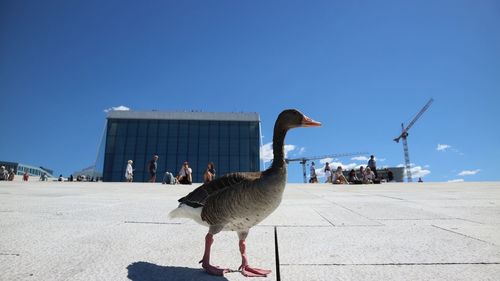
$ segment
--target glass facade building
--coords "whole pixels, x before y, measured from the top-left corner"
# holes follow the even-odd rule
[[[12,169],[13,169],[16,175],[22,175],[26,172],[31,176],[42,176],[40,175],[45,174],[49,177],[54,177],[53,172],[53,170],[43,167],[38,167],[20,163],[15,162],[1,161],[0,160],[0,165],[5,167],[9,172],[11,168]]]
[[[193,171],[193,182],[202,182],[204,172],[209,162],[214,162],[218,176],[231,172],[248,171],[260,171],[260,165],[259,151],[260,145],[260,121],[258,113],[220,113],[198,112],[158,112],[112,111],[108,113],[105,135],[103,169],[103,181],[123,181],[126,167],[128,160],[133,160],[134,176],[134,182],[144,182],[149,179],[148,164],[154,154],[159,156],[158,163],[157,182],[162,180],[164,174],[167,170],[176,176],[183,162],[188,161]]]

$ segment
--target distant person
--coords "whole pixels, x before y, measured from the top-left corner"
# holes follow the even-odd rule
[[[325,183],[332,183],[332,174],[331,169],[328,162],[326,162],[325,165],[324,171],[326,180]]]
[[[132,160],[128,160],[126,169],[125,173],[125,177],[127,182],[132,182],[133,180],[133,168],[132,166],[133,162]]]
[[[70,182],[73,182],[74,178],[72,174],[68,177],[68,181]]]
[[[6,166],[0,166],[0,180],[7,180],[8,178],[8,172],[5,167]]]
[[[348,180],[347,180],[343,174],[343,170],[341,166],[338,166],[336,171],[333,176],[333,184],[349,184]]]
[[[359,173],[357,175],[358,179],[362,181],[363,181],[365,173],[365,171],[364,166],[360,166],[359,169]]]
[[[64,180],[62,174],[60,174],[59,178],[58,176],[58,181],[61,182]]]
[[[394,179],[393,172],[390,170],[386,169],[387,171],[387,182],[392,182]]]
[[[421,177],[419,177],[418,181],[419,183],[423,183],[423,181]]]
[[[348,175],[348,177],[347,179],[350,184],[362,184],[362,182],[356,175],[356,173],[354,169],[351,169]]]
[[[47,181],[48,179],[48,177],[46,173],[42,173],[40,177],[40,180],[43,181]]]
[[[204,182],[207,183],[215,179],[216,173],[216,171],[214,167],[214,163],[213,162],[209,162],[205,171],[204,176]]]
[[[23,181],[28,181],[29,179],[29,174],[26,170],[23,175]]]
[[[364,176],[362,181],[363,181],[364,184],[373,184],[375,179],[375,175],[373,171],[372,171],[370,167],[367,167],[364,172]]]
[[[179,183],[177,181],[177,178],[171,173],[172,172],[166,171],[163,178],[162,183],[163,184],[171,184],[171,185]]]
[[[154,182],[156,181],[157,165],[158,155],[154,155],[151,160],[150,160],[148,169],[149,171],[150,177],[149,182],[155,183]]]
[[[374,157],[374,155],[371,155],[369,160],[368,163],[367,167],[369,167],[374,174],[376,179],[377,177],[378,179],[378,176],[376,168],[376,161]]]
[[[13,168],[11,168],[8,175],[8,181],[13,181],[15,177],[15,173]]]
[[[316,163],[312,162],[310,168],[310,181],[308,182],[313,183],[318,183],[317,177],[315,169],[317,168],[315,168],[315,164]]]
[[[186,162],[184,162],[179,172],[177,179],[180,184],[192,184],[192,170],[189,166],[189,164],[186,160]]]

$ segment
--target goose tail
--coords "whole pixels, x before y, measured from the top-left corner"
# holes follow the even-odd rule
[[[184,218],[191,219],[202,225],[207,225],[207,223],[202,220],[201,217],[201,213],[202,209],[201,207],[197,208],[192,207],[183,203],[180,204],[180,205],[169,213],[168,216],[171,219],[180,218]]]

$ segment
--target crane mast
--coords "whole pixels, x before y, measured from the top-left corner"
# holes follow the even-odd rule
[[[412,182],[412,178],[410,162],[408,145],[407,142],[407,138],[408,134],[407,133],[402,136],[402,140],[404,152],[405,162],[405,168],[408,182]],[[402,130],[404,130],[404,127],[403,123],[401,124]]]
[[[407,140],[408,134],[409,136],[408,131],[430,106],[434,100],[431,98],[425,105],[417,114],[405,129],[403,122],[401,125],[401,129],[402,131],[400,135],[394,139],[393,140],[398,143],[402,139],[403,146],[404,152],[405,164],[405,168],[408,182],[412,182],[411,166],[410,163],[409,152]]]

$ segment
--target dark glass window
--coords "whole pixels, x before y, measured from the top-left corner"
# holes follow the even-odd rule
[[[168,129],[168,122],[166,121],[161,121],[159,122],[158,131],[158,136],[162,138],[163,138],[167,137],[169,132]]]
[[[189,161],[192,169],[194,182],[202,182],[204,172],[209,161],[214,162],[218,177],[230,172],[259,170],[259,122],[223,121],[164,120],[147,120],[143,119],[119,120],[110,119],[107,126],[103,171],[105,181],[123,181],[126,162],[130,159],[134,161],[134,181],[145,181],[149,180],[148,164],[154,154],[159,154],[157,180],[160,181],[165,171],[170,171],[176,176],[184,160]]]
[[[210,130],[209,122],[205,121],[200,121],[199,128],[199,137],[202,138],[208,138],[209,136],[209,128]]]
[[[189,126],[188,121],[182,120],[180,121],[179,122],[179,127],[178,136],[181,137],[187,137],[188,135]]]
[[[156,121],[150,121],[148,125],[148,137],[151,138],[155,138],[158,134],[158,122]]]

